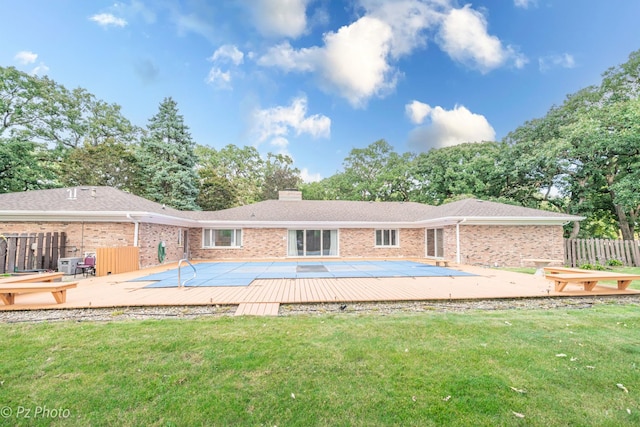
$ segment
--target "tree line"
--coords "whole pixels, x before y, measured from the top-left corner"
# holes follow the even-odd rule
[[[199,145],[194,142],[174,100],[166,97],[144,129],[136,126],[123,116],[118,105],[105,103],[83,89],[69,90],[46,77],[31,76],[12,68],[0,68],[0,192],[81,185],[109,185],[179,209],[217,210],[277,198],[277,190],[300,187],[305,199],[413,201],[437,205],[464,197],[472,197],[585,216],[587,220],[567,226],[567,233],[574,237],[634,238],[640,211],[640,96],[640,50],[630,54],[628,61],[605,71],[600,84],[588,87],[568,96],[562,105],[552,107],[544,117],[530,120],[508,134],[503,140],[461,144],[420,153],[397,153],[387,141],[379,140],[364,148],[353,148],[343,162],[342,170],[318,182],[304,183],[290,156],[270,153],[263,158],[255,147],[228,145],[220,149]]]

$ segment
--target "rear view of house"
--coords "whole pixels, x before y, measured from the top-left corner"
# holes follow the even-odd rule
[[[79,187],[0,194],[0,234],[19,234],[49,232],[65,232],[64,256],[82,256],[102,248],[136,247],[139,254],[138,265],[142,268],[186,258],[212,260],[219,259],[359,258],[380,259],[444,259],[464,264],[518,266],[527,258],[563,258],[563,225],[583,218],[569,215],[473,199],[468,199],[439,206],[432,206],[411,202],[379,202],[302,200],[301,191],[281,191],[279,199],[213,212],[195,212],[179,211],[109,187]]]

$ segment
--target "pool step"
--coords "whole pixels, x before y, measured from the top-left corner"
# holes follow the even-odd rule
[[[279,303],[240,303],[234,316],[248,315],[263,316],[277,316],[279,311]]]

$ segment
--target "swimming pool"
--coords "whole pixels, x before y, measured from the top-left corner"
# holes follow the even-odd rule
[[[208,262],[195,264],[197,276],[186,284],[187,287],[212,286],[248,286],[253,280],[260,279],[336,278],[371,278],[394,277],[411,277],[472,276],[472,274],[449,268],[440,267],[409,261],[282,261],[271,262]],[[134,279],[131,281],[141,282],[154,281],[144,288],[178,287],[178,268]],[[191,269],[182,268],[182,281],[192,277]]]

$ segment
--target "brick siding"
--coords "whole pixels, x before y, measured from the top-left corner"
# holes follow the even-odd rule
[[[0,223],[0,233],[16,234],[27,233],[66,232],[66,253],[61,255],[61,257],[81,257],[87,252],[95,252],[97,247],[109,247],[132,246],[134,237],[134,225],[129,223],[87,223],[65,222],[10,222],[6,223]]]
[[[285,258],[287,253],[287,229],[242,229],[242,247],[236,248],[203,248],[202,228],[194,229],[189,229],[189,241],[190,255],[192,259],[231,259],[236,258],[249,260],[259,258]]]
[[[474,264],[508,266],[523,266],[522,258],[546,258],[562,260],[564,255],[562,226],[518,226],[460,225],[461,260],[462,264]],[[83,256],[84,252],[93,252],[99,247],[133,246],[135,225],[131,223],[83,223],[47,222],[10,222],[0,224],[0,233],[12,234],[48,232],[66,232],[66,253],[61,257]],[[283,259],[287,257],[287,229],[243,229],[242,248],[202,249],[202,228],[193,228],[188,231],[190,259],[250,259],[266,258]],[[375,229],[339,229],[339,255],[346,258],[421,258],[425,256],[425,229],[399,229],[399,247],[375,247]],[[161,241],[165,241],[166,263],[179,261],[183,256],[186,248],[178,245],[180,227],[155,224],[141,223],[139,227],[140,268],[158,265],[158,246]],[[446,226],[444,230],[444,258],[453,261],[457,259],[456,226]]]
[[[492,226],[460,225],[461,260],[462,264],[478,264],[494,266],[520,266],[524,265],[521,259],[534,258],[555,259],[564,260],[563,226],[543,226],[539,225],[523,226],[516,225],[512,226],[502,226],[498,225]],[[451,259],[455,259],[455,245],[452,254],[454,254]]]
[[[341,229],[339,232],[339,245],[340,255],[343,257],[355,258],[359,257],[370,258],[420,258],[424,257],[424,229],[399,229],[399,243],[398,247],[376,247],[375,242],[375,229]]]

